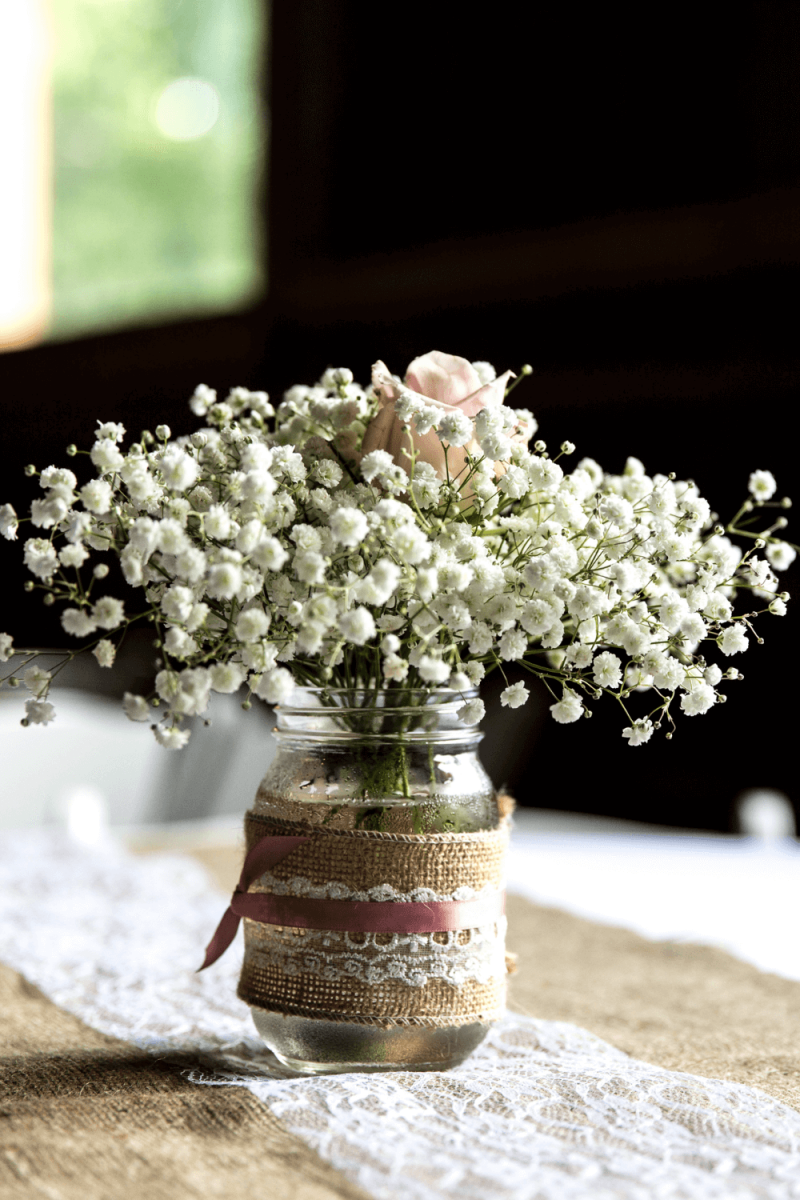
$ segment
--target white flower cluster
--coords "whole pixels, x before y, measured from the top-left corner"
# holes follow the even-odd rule
[[[622,708],[628,745],[644,745],[677,707],[689,716],[705,713],[724,697],[718,685],[742,676],[709,660],[717,654],[723,661],[747,649],[754,612],[734,614],[736,594],[747,589],[774,615],[787,611],[775,572],[790,566],[796,550],[775,533],[787,523],[782,516],[760,534],[748,528],[763,507],[788,507],[788,501],[772,502],[776,482],[766,470],[752,473],[749,498],[725,530],[693,483],[648,472],[632,457],[620,475],[607,474],[589,457],[567,471],[561,461],[575,450],[570,442],[551,458],[543,441],[527,448],[537,424],[530,413],[500,404],[468,417],[456,406],[444,413],[402,387],[395,410],[409,447],[402,467],[385,448],[361,454],[365,435],[378,414],[377,394],[354,383],[350,370],[328,370],[315,387],[292,387],[275,413],[266,394],[236,387],[223,402],[202,385],[189,403],[205,427],[175,440],[164,425],[123,451],[124,428],[100,423],[89,457],[97,475],[81,488],[73,471],[50,466],[39,475],[43,496],[32,503],[23,559],[49,603],[60,601],[62,628],[79,639],[99,634],[92,651],[102,667],[114,664],[115,637],[136,619],[154,623],[161,658],[152,697],[125,695],[124,710],[131,720],[151,722],[161,745],[180,749],[190,736],[181,719],[206,712],[212,690],[230,694],[242,688],[273,705],[286,700],[296,683],[365,688],[475,688],[487,672],[515,663],[543,681],[553,694],[552,715],[560,723],[576,722],[604,692],[613,696]],[[116,557],[129,586],[143,593],[144,603],[133,616],[118,597],[95,594],[109,567],[101,560],[86,579],[91,553]],[[26,671],[26,724],[51,721],[50,675],[33,667]],[[460,448],[453,470],[437,471],[418,447],[434,429],[445,452]],[[503,690],[502,703],[513,708],[526,703],[529,688],[517,681]],[[15,539],[19,521],[11,505],[0,507],[0,534]],[[461,711],[466,722],[481,720],[483,703],[471,698]],[[489,363],[473,364],[483,382],[496,378]],[[0,659],[11,658],[11,638],[1,634]],[[642,695],[647,713],[634,717],[630,702]],[[727,534],[749,539],[743,552]]]

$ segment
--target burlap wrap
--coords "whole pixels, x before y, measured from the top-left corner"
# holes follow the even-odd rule
[[[395,1025],[454,1026],[498,1019],[505,1006],[505,972],[502,967],[488,979],[466,978],[456,984],[445,978],[431,978],[415,986],[400,978],[365,979],[365,975],[380,975],[376,967],[393,935],[324,933],[271,925],[245,919],[245,956],[237,995],[251,1006],[288,1015],[387,1027]],[[404,895],[424,887],[444,898],[465,887],[478,891],[503,888],[508,822],[504,820],[497,829],[473,833],[397,834],[358,830],[325,830],[248,813],[244,822],[248,852],[264,835],[310,833],[311,837],[272,869],[272,877],[290,886],[299,879],[317,887],[336,882],[349,892],[362,893],[385,884]],[[467,946],[481,931],[464,930],[456,934],[427,935],[440,945]],[[325,970],[307,969],[312,938],[315,948],[324,942]],[[350,973],[354,955],[366,966],[357,979]],[[490,929],[489,937],[503,939],[505,921]],[[269,891],[262,876],[250,891]]]

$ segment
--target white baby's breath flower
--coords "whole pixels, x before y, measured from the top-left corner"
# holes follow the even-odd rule
[[[42,579],[48,579],[58,568],[58,558],[55,548],[47,539],[39,538],[26,540],[24,550],[24,562],[31,573]]]
[[[80,491],[80,496],[85,508],[94,514],[102,515],[108,512],[112,502],[112,489],[110,483],[104,480],[95,479],[88,482]]]
[[[231,517],[225,506],[218,504],[212,504],[204,516],[204,528],[209,537],[219,540],[225,540],[229,537],[231,530]]]
[[[775,478],[771,472],[763,470],[756,470],[749,476],[748,487],[751,494],[758,501],[769,501],[776,491],[777,485]]]
[[[618,656],[610,652],[604,652],[597,655],[593,663],[593,678],[599,687],[613,689],[619,688],[622,678],[621,662]]]
[[[14,652],[12,636],[6,633],[0,633],[0,662],[7,662],[12,656]]]
[[[208,605],[202,602],[198,602],[193,605],[191,611],[185,621],[186,627],[188,632],[193,633],[202,627],[207,620],[210,610]]]
[[[143,562],[135,547],[128,544],[120,554],[120,564],[125,581],[131,586],[136,587],[141,586],[143,582]]]
[[[213,690],[219,693],[231,694],[237,692],[244,682],[248,671],[243,664],[236,662],[225,663],[213,665],[210,669],[211,686]]]
[[[85,610],[74,608],[66,608],[61,615],[61,624],[65,631],[72,636],[81,637],[87,636],[96,630],[97,622]]]
[[[371,483],[383,473],[391,472],[394,468],[394,461],[390,453],[383,450],[374,450],[363,457],[361,464],[361,473],[366,482]]]
[[[485,676],[485,667],[482,662],[474,661],[464,663],[464,669],[469,679],[472,686],[477,686]]]
[[[323,584],[325,576],[325,560],[322,555],[314,550],[298,552],[295,556],[293,564],[296,576],[303,583],[313,586]]]
[[[137,722],[145,722],[150,720],[151,712],[147,700],[143,697],[129,692],[125,692],[123,698],[123,709],[129,720]]]
[[[686,677],[686,671],[682,664],[675,658],[670,656],[664,656],[663,660],[653,673],[653,682],[657,688],[669,691],[674,691],[683,685]]]
[[[383,558],[378,560],[370,573],[357,583],[353,591],[355,598],[363,603],[379,606],[386,604],[393,595],[401,576],[401,569],[389,559]]]
[[[98,600],[94,605],[92,611],[92,616],[97,626],[111,630],[117,628],[124,619],[124,605],[122,600],[107,596]]]
[[[125,460],[112,439],[102,438],[95,443],[90,454],[91,460],[101,475],[109,474],[120,470]]]
[[[81,543],[76,544],[69,544],[65,546],[59,551],[58,556],[60,562],[63,566],[75,568],[79,568],[86,560],[89,556],[89,552]]]
[[[367,519],[363,513],[357,509],[350,507],[342,507],[332,512],[329,521],[330,528],[337,543],[349,548],[354,548],[360,545],[368,533],[368,524]]]
[[[114,422],[106,422],[102,423],[98,421],[97,424],[96,437],[99,439],[110,439],[114,442],[121,443],[125,436],[126,431],[124,426],[120,423]]]
[[[482,386],[484,386],[494,381],[497,377],[495,368],[489,362],[483,361],[476,361],[471,364],[476,372]]]
[[[550,711],[553,717],[558,723],[565,724],[576,722],[583,714],[584,708],[579,696],[570,688],[564,687],[561,700],[550,706]]]
[[[741,623],[727,626],[717,639],[717,643],[724,655],[729,656],[743,652],[748,648],[749,640]]]
[[[156,531],[156,545],[164,554],[177,555],[189,548],[191,545],[180,521],[176,518],[168,517],[158,522]]]
[[[294,680],[289,670],[282,667],[276,667],[263,674],[255,690],[255,694],[270,704],[280,704],[286,702],[290,697],[294,689]]]
[[[312,471],[312,477],[326,488],[336,488],[340,483],[343,476],[343,472],[339,464],[332,459],[326,458],[316,463]]]
[[[196,416],[201,417],[205,416],[210,408],[216,401],[217,394],[215,390],[210,388],[204,384],[198,385],[189,402],[190,407],[192,411]]]
[[[68,508],[67,504],[62,498],[50,496],[44,500],[34,500],[31,505],[31,523],[35,526],[41,528],[51,528],[61,522],[67,514]]]
[[[168,654],[181,659],[187,659],[197,652],[198,644],[185,630],[171,626],[164,639],[164,647]]]
[[[158,725],[154,730],[156,740],[163,748],[171,750],[178,750],[184,748],[188,741],[190,736],[190,730],[174,725],[170,726]]]
[[[35,698],[42,698],[47,694],[52,677],[51,673],[37,665],[33,665],[26,670],[23,677],[23,681],[26,687]]]
[[[440,439],[454,446],[458,447],[466,445],[474,436],[474,429],[473,422],[464,414],[458,410],[444,414],[439,422],[437,431]]]
[[[53,705],[46,701],[38,699],[30,699],[25,702],[25,721],[29,724],[41,724],[46,725],[56,718],[55,710]]]
[[[374,620],[368,609],[361,606],[353,609],[343,614],[339,619],[338,625],[343,636],[347,641],[360,646],[376,637],[377,631]]]
[[[212,597],[222,599],[230,599],[237,595],[242,586],[242,570],[238,563],[230,562],[216,563],[208,569],[207,590]]]
[[[502,706],[509,707],[514,709],[524,705],[527,701],[530,694],[529,690],[522,681],[518,681],[517,683],[510,685],[503,690],[500,695],[500,702]]]
[[[108,639],[101,639],[92,650],[92,653],[101,667],[106,668],[111,668],[114,662],[116,653],[116,646]]]
[[[288,552],[274,536],[267,536],[256,546],[252,553],[251,558],[262,570],[275,572],[280,571],[289,557]]]
[[[440,659],[432,655],[424,654],[420,659],[417,665],[418,672],[423,680],[428,683],[440,684],[446,681],[450,673],[450,669],[448,665]]]
[[[705,682],[694,687],[682,695],[680,705],[683,712],[690,716],[704,714],[713,706],[717,698],[713,688]]]
[[[522,658],[528,646],[528,640],[525,634],[519,629],[509,629],[501,636],[499,644],[500,657],[507,661],[513,661]]]
[[[765,554],[771,566],[776,570],[784,570],[789,568],[795,560],[796,556],[796,552],[792,546],[785,542],[774,542],[768,544],[765,550]]]
[[[651,739],[653,732],[653,725],[649,717],[635,720],[633,725],[623,729],[622,734],[628,741],[629,746],[637,746],[645,744]]]
[[[261,608],[251,608],[243,611],[238,618],[235,627],[236,638],[241,642],[248,643],[256,641],[266,635],[270,626],[270,619],[267,613]]]
[[[0,535],[9,541],[16,540],[19,521],[15,510],[11,504],[5,504],[0,509]]]
[[[400,560],[414,567],[426,561],[430,554],[430,544],[424,533],[415,525],[408,523],[392,532],[390,536],[390,546]]]
[[[383,675],[386,680],[392,682],[403,682],[407,677],[409,670],[409,663],[404,659],[395,653],[389,653],[383,658],[382,669]]]
[[[199,470],[196,459],[178,448],[173,448],[160,455],[158,461],[165,484],[170,490],[183,492],[190,488],[197,481]]]
[[[457,715],[460,721],[467,725],[476,725],[482,720],[485,715],[485,706],[483,701],[478,698],[474,698],[466,702],[458,711]]]

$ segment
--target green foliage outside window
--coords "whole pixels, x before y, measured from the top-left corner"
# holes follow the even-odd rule
[[[59,338],[168,317],[197,315],[239,307],[253,300],[264,288],[261,190],[265,164],[266,124],[262,114],[265,8],[262,0],[53,0],[54,40],[55,198],[54,223],[54,308],[52,336]],[[218,116],[207,132],[191,137],[214,117],[218,100]],[[198,81],[174,87],[177,80]]]

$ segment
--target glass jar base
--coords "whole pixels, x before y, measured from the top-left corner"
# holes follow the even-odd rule
[[[460,1065],[484,1039],[492,1026],[487,1022],[476,1022],[466,1025],[448,1027],[396,1026],[387,1028],[346,1022],[336,1022],[285,1015],[251,1007],[254,1023],[261,1038],[282,1064],[299,1073],[309,1075],[339,1073],[411,1070],[416,1071],[442,1071]]]

